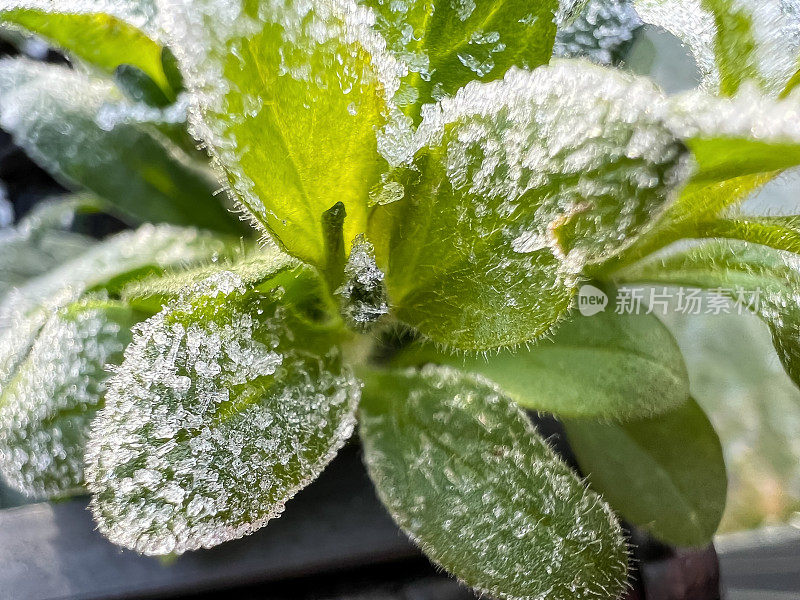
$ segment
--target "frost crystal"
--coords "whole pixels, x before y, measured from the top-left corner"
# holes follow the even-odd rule
[[[89,425],[103,397],[107,377],[106,364],[121,360],[123,348],[130,338],[129,329],[133,322],[132,314],[120,306],[102,301],[90,300],[58,312],[50,317],[12,380],[0,390],[0,472],[12,487],[29,495],[51,497],[70,494],[82,489],[84,452]]]
[[[594,492],[587,489],[567,465],[558,459],[534,429],[522,410],[487,380],[465,375],[451,368],[427,366],[420,372],[409,371],[389,374],[367,383],[360,413],[360,429],[367,466],[381,498],[398,524],[433,560],[481,593],[503,599],[579,600],[616,598],[623,586],[626,567],[625,544],[610,507]]]
[[[755,43],[755,67],[762,80],[764,91],[774,96],[780,92],[797,69],[796,57],[800,48],[800,4],[795,0],[732,0],[725,3],[725,10],[742,15]],[[644,21],[663,28],[682,40],[691,50],[701,74],[703,88],[716,93],[721,82],[715,51],[718,32],[714,15],[701,0],[635,0],[635,8]]]
[[[87,454],[87,480],[93,495],[91,507],[101,531],[116,543],[147,554],[177,553],[214,545],[251,533],[282,512],[284,503],[319,474],[353,430],[355,406],[361,393],[358,381],[341,364],[336,347],[305,348],[307,335],[293,327],[292,315],[268,296],[247,291],[240,277],[224,270],[197,285],[136,328],[122,365],[110,381],[105,406],[95,422]]]
[[[666,99],[648,80],[620,75],[581,62],[559,61],[530,73],[512,69],[503,80],[486,84],[470,83],[454,96],[426,109],[418,135],[422,147],[445,145],[447,180],[470,198],[477,234],[482,235],[481,220],[494,224],[499,214],[508,216],[507,240],[516,251],[527,246],[533,251],[547,245],[556,256],[563,256],[573,263],[567,266],[577,271],[585,260],[600,260],[630,241],[633,233],[645,226],[671,199],[670,191],[686,177],[685,151],[657,112]]]
[[[554,55],[562,57],[585,57],[597,63],[609,65],[620,58],[619,53],[632,41],[635,30],[641,25],[641,21],[636,13],[630,0],[590,0],[582,9],[576,18],[567,25],[559,28],[554,45]]]
[[[358,235],[353,243],[350,255],[345,267],[345,284],[336,291],[343,301],[343,312],[350,325],[358,329],[365,329],[389,312],[388,302],[384,280],[384,274],[376,265],[373,245],[362,235]]]

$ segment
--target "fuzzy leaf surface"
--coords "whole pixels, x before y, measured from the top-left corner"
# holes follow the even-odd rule
[[[694,400],[689,401],[667,413],[646,419],[617,423],[577,420],[566,420],[565,425],[570,444],[583,471],[588,477],[590,486],[600,492],[620,514],[634,524],[645,528],[662,541],[679,546],[702,546],[710,543],[722,516],[726,502],[727,479],[721,444],[709,420]]]
[[[447,367],[427,367],[419,371],[380,372],[367,377],[359,422],[367,467],[381,499],[399,525],[433,561],[481,593],[506,599],[546,597],[553,600],[612,599],[622,591],[627,567],[626,547],[618,524],[606,503],[594,492],[587,490],[567,465],[557,458],[535,430],[523,411],[486,380],[467,375]]]
[[[30,496],[43,497],[62,497],[83,491],[84,452],[90,424],[103,400],[109,373],[105,366],[120,363],[124,348],[131,339],[130,328],[142,317],[118,301],[89,299],[71,304],[52,315],[41,329],[26,356],[0,390],[0,473],[11,487]]]
[[[342,363],[332,337],[315,333],[272,293],[249,290],[235,273],[223,270],[187,290],[186,294],[137,327],[122,364],[110,381],[105,406],[94,423],[87,453],[87,482],[92,495],[91,508],[100,530],[113,542],[146,554],[168,554],[209,547],[251,533],[282,512],[285,502],[320,473],[353,431],[360,384]]]
[[[409,168],[394,170],[390,184],[402,186],[403,199],[375,208],[369,236],[375,243],[379,266],[385,270],[389,296],[397,316],[436,342],[463,349],[477,350],[512,345],[543,336],[564,316],[574,292],[578,274],[587,263],[606,260],[628,245],[673,198],[673,190],[682,182],[685,149],[652,109],[663,102],[663,95],[647,81],[579,61],[560,61],[530,73],[512,69],[502,81],[470,84],[428,111],[418,133],[418,149]]]
[[[742,306],[756,312],[769,326],[775,347],[784,367],[794,382],[800,385],[800,305],[797,298],[800,293],[800,258],[795,254],[739,240],[713,240],[698,246],[663,257],[642,262],[622,270],[615,276],[619,281],[688,286],[711,289],[731,298]]]
[[[460,356],[438,351],[431,344],[404,352],[396,360],[396,364],[404,365],[429,363],[450,365],[464,371],[479,374],[493,381],[515,402],[526,409],[552,413],[560,417],[580,417],[614,419],[640,418],[663,412],[682,404],[689,396],[689,383],[686,368],[680,350],[671,334],[654,315],[636,314],[616,314],[612,304],[603,311],[588,317],[576,313],[559,326],[553,336],[539,341],[527,349],[505,350],[485,356]]]

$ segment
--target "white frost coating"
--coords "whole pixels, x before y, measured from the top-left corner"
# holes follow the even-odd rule
[[[634,32],[642,23],[629,0],[590,0],[580,11],[577,17],[563,26],[559,24],[553,51],[556,57],[585,57],[599,64],[609,65],[617,58],[616,53],[633,39]]]
[[[26,9],[39,10],[57,14],[83,14],[104,13],[115,17],[141,30],[154,39],[159,39],[156,24],[156,12],[153,0],[0,0],[0,11],[19,9]]]
[[[682,138],[701,137],[729,137],[750,139],[756,141],[775,143],[785,142],[800,143],[800,104],[794,94],[785,100],[775,100],[766,96],[752,83],[746,82],[733,98],[721,98],[707,94],[699,90],[691,91],[671,99],[668,111],[665,116],[671,128]]]
[[[285,502],[317,476],[352,432],[361,386],[346,368],[340,367],[336,348],[327,348],[323,357],[301,347],[304,339],[296,338],[284,310],[268,297],[248,293],[240,277],[224,270],[187,290],[183,297],[168,304],[163,311],[134,328],[134,340],[126,349],[124,361],[110,380],[105,407],[95,421],[87,453],[87,482],[94,496],[90,505],[100,530],[114,542],[147,554],[177,553],[214,545],[251,533],[282,512]]]
[[[755,53],[757,69],[764,81],[764,91],[773,96],[779,94],[798,67],[797,59],[800,48],[800,4],[795,0],[730,0],[731,10],[744,13],[750,18],[751,32],[756,44]],[[703,8],[700,0],[635,0],[636,10],[644,21],[667,30],[689,46],[701,73],[703,89],[716,93],[720,84],[720,77],[715,58],[715,43],[717,31],[713,13]]]
[[[717,91],[720,79],[716,66],[714,47],[716,32],[713,15],[701,7],[701,0],[633,0],[636,10],[643,21],[664,29],[678,38],[689,47],[699,70],[703,88],[711,92]]]
[[[515,252],[537,250],[548,244],[555,255],[564,258],[556,230],[573,217],[584,221],[590,239],[574,241],[589,252],[573,251],[564,265],[570,272],[578,272],[586,260],[595,260],[617,251],[673,198],[671,193],[688,173],[688,167],[674,135],[660,116],[667,98],[648,79],[625,76],[581,61],[556,61],[550,66],[527,72],[512,68],[501,81],[486,83],[472,82],[454,96],[423,108],[423,121],[417,133],[416,148],[440,146],[447,131],[446,176],[454,188],[466,190],[475,201],[476,224],[489,211],[507,216],[507,222],[516,224],[506,232]],[[533,216],[527,219],[517,217],[524,211]]]
[[[342,311],[352,326],[359,328],[365,328],[375,322],[389,312],[387,293],[384,281],[384,274],[378,267],[375,260],[374,246],[361,234],[354,239],[349,257],[344,269],[345,283],[335,292],[343,299],[343,306]]]
[[[0,395],[0,473],[11,487],[30,496],[45,497],[66,495],[82,490],[84,450],[90,422],[105,391],[105,365],[116,356],[120,356],[129,336],[118,321],[109,318],[103,308],[90,305],[73,310],[69,316],[62,310],[51,316],[42,329],[28,356],[17,370],[14,378]],[[122,326],[127,327],[132,323],[123,318]]]
[[[233,185],[239,196],[244,199],[248,209],[264,214],[269,211],[254,191],[255,184],[240,165],[240,157],[250,149],[239,147],[236,137],[229,132],[231,120],[260,112],[266,101],[263,96],[243,97],[244,114],[236,118],[228,109],[230,83],[224,76],[225,64],[234,57],[250,68],[256,67],[239,54],[243,41],[273,24],[281,27],[281,63],[278,73],[267,73],[266,77],[287,76],[312,86],[321,84],[314,79],[310,58],[312,51],[328,52],[326,43],[337,40],[341,43],[330,57],[341,65],[340,90],[343,95],[371,80],[376,81],[387,106],[386,122],[382,145],[390,161],[395,144],[403,144],[408,134],[409,124],[392,102],[406,67],[387,52],[383,38],[373,30],[375,16],[371,10],[351,0],[267,0],[259,3],[257,16],[245,14],[243,0],[157,0],[160,20],[180,65],[192,97],[190,124],[195,137],[204,141],[222,167],[235,175]],[[358,67],[351,59],[361,52],[367,55]],[[350,114],[358,114],[354,103],[349,108]]]

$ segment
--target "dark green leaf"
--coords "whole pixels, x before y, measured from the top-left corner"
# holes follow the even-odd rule
[[[618,523],[604,501],[596,494],[586,489],[574,472],[557,457],[533,427],[524,412],[486,380],[467,375],[446,367],[427,367],[420,371],[377,372],[367,376],[360,413],[360,431],[368,470],[381,499],[399,525],[431,559],[480,593],[503,599],[546,598],[550,600],[615,599],[623,589],[626,571],[626,549]]]
[[[720,521],[725,505],[727,486],[726,472],[720,442],[710,422],[693,399],[671,412],[647,419],[617,424],[588,421],[568,420],[565,424],[570,444],[592,487],[601,493],[622,516],[634,524],[645,528],[662,541],[679,546],[700,546],[710,543]]]
[[[211,546],[251,533],[282,512],[285,502],[317,476],[352,432],[361,385],[342,364],[333,338],[310,330],[279,298],[286,292],[279,287],[265,293],[248,289],[237,274],[224,270],[193,286],[136,329],[121,366],[110,381],[105,405],[94,424],[87,454],[87,482],[93,494],[91,508],[100,530],[116,543],[147,554],[167,554]]]
[[[108,376],[107,365],[120,363],[124,348],[130,340],[130,328],[143,317],[121,303],[102,299],[89,299],[68,305],[51,316],[38,333],[31,347],[10,378],[6,378],[0,390],[0,472],[9,486],[30,496],[59,497],[82,492],[84,452],[90,424],[102,402]]]
[[[63,67],[38,63],[23,59],[0,60],[0,123],[38,163],[66,184],[87,188],[105,201],[107,208],[129,221],[146,221],[193,225],[229,233],[241,233],[239,221],[226,210],[216,192],[217,188],[201,165],[192,164],[188,156],[152,130],[133,122],[137,111],[107,82],[91,79],[80,73]]]
[[[603,310],[587,317],[577,313],[560,325],[553,336],[542,340],[527,349],[505,350],[485,356],[458,356],[438,351],[431,345],[405,351],[394,362],[401,365],[432,363],[453,365],[462,370],[480,374],[497,383],[509,397],[527,409],[549,412],[564,417],[588,417],[618,419],[640,418],[668,410],[684,402],[689,394],[688,376],[681,353],[673,337],[654,315],[615,314],[613,302]],[[595,294],[602,294],[602,290],[594,289]],[[581,294],[578,300],[588,297]]]
[[[140,69],[132,65],[126,64],[118,66],[114,73],[114,80],[117,85],[130,100],[137,103],[143,103],[149,106],[160,108],[164,108],[171,104],[174,99],[169,98],[150,76]]]
[[[377,13],[376,27],[386,39],[389,49],[408,66],[409,73],[403,80],[396,98],[399,106],[417,122],[421,106],[454,94],[457,90],[473,80],[489,81],[502,78],[508,69],[515,66],[531,70],[550,61],[556,29],[554,16],[559,6],[558,0],[485,0],[478,2],[454,0],[412,0],[406,3],[387,0],[365,0]]]
[[[560,61],[531,73],[513,70],[500,82],[470,84],[428,113],[417,135],[421,145],[410,167],[394,171],[392,185],[402,185],[403,199],[376,208],[370,224],[370,239],[375,243],[379,266],[386,272],[389,295],[397,316],[436,342],[464,349],[481,349],[518,344],[546,334],[565,314],[575,289],[578,273],[588,263],[606,260],[630,243],[672,199],[673,189],[680,184],[685,150],[651,108],[664,98],[648,81],[578,61]]]

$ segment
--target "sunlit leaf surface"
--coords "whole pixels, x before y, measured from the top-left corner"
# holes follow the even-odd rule
[[[385,268],[390,299],[398,317],[438,342],[467,350],[511,345],[537,338],[550,329],[567,311],[580,270],[588,263],[607,259],[631,242],[671,200],[673,189],[682,183],[685,150],[652,108],[664,101],[660,92],[647,81],[578,61],[561,61],[533,72],[511,70],[501,82],[468,84],[456,96],[428,109],[418,135],[418,149],[409,168],[396,170],[389,185],[400,186],[402,199],[375,209],[370,236],[376,245],[379,266]]]

